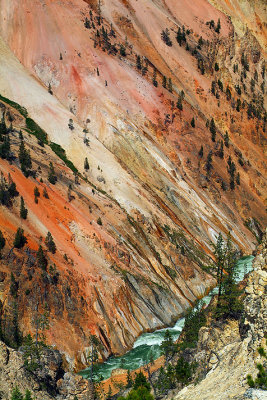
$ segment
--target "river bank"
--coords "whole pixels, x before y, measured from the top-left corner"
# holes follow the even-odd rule
[[[150,333],[145,333],[140,336],[137,339],[132,349],[120,357],[112,357],[105,362],[96,366],[95,369],[95,380],[107,381],[111,376],[113,370],[120,370],[118,375],[113,375],[113,379],[124,381],[126,374],[122,370],[128,370],[132,371],[137,370],[141,367],[149,363],[151,359],[156,360],[160,359],[161,351],[160,346],[164,338],[166,330],[170,332],[174,341],[178,339],[183,329],[184,323],[184,317],[177,320],[174,326],[163,328]],[[244,278],[245,274],[252,270],[252,263],[254,256],[244,256],[238,260],[238,272],[237,281],[240,281]],[[207,305],[208,305],[213,295],[217,293],[217,288],[214,288],[209,294],[200,300]],[[89,373],[88,369],[83,370],[78,373],[85,378],[87,378]],[[155,369],[161,365],[157,366],[155,361]]]

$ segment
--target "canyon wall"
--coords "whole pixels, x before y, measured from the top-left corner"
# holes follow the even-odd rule
[[[102,357],[125,352],[141,332],[170,324],[215,283],[210,271],[212,245],[220,231],[225,237],[229,230],[237,247],[245,254],[251,253],[266,222],[264,203],[266,164],[264,150],[266,144],[264,99],[266,31],[264,3],[236,1],[199,1],[197,6],[185,0],[145,1],[97,1],[0,0],[0,78],[1,112],[7,124],[11,113],[13,130],[10,134],[12,162],[0,159],[0,168],[5,178],[10,174],[29,211],[27,221],[19,217],[19,196],[14,199],[12,207],[0,206],[1,228],[7,244],[2,252],[0,293],[2,321],[6,321],[7,331],[12,330],[12,299],[10,293],[10,275],[12,271],[18,286],[18,310],[20,327],[24,334],[35,331],[33,321],[37,303],[42,305],[39,312],[49,312],[49,329],[45,332],[48,343],[55,344],[65,355],[72,368],[80,368],[85,365],[90,333],[96,334],[103,343]],[[49,230],[57,246],[57,254],[46,254],[49,261],[47,271],[36,268],[36,251]],[[18,160],[19,144],[19,130],[22,130],[26,147],[30,149],[35,175],[27,178],[21,172]],[[48,142],[45,147],[29,132],[27,120],[30,116],[47,134]],[[24,229],[29,243],[21,250],[13,249],[13,238],[19,225]],[[74,172],[50,148],[51,141],[60,145],[75,167]],[[34,203],[34,186],[48,191],[49,199],[42,197]],[[54,165],[58,183],[54,185],[47,180],[50,162]],[[166,29],[171,45],[162,40],[162,31]],[[27,109],[27,118],[11,100]],[[83,169],[86,156],[90,169]],[[215,134],[211,122],[215,121]]]

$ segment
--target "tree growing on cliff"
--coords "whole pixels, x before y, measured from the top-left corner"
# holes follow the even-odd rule
[[[89,164],[88,159],[86,156],[84,163],[84,168],[87,172],[89,169]]]
[[[221,23],[219,18],[217,24],[217,25],[215,29],[215,32],[219,34],[221,29]]]
[[[215,142],[216,138],[216,126],[213,118],[212,118],[210,123],[210,127],[209,128],[212,136],[211,137],[213,142]]]
[[[51,161],[49,164],[49,166],[48,181],[52,184],[54,185],[57,181],[57,176],[56,176],[54,167]]]
[[[172,46],[172,42],[170,38],[170,33],[167,27],[165,30],[162,30],[161,35],[161,37],[163,41],[166,45],[170,47]]]
[[[15,236],[13,244],[15,248],[19,249],[23,247],[27,242],[27,238],[24,235],[24,230],[22,228],[18,228],[16,233]]]
[[[55,254],[56,252],[56,246],[52,236],[50,232],[48,232],[45,240],[45,244],[46,244],[49,250],[52,254]]]
[[[237,252],[233,247],[231,235],[229,233],[225,244],[221,234],[219,234],[216,244],[214,248],[216,275],[217,275],[218,295],[215,313],[216,319],[220,319],[231,318],[235,319],[239,318],[242,308],[242,304],[239,299],[241,293],[236,283],[237,265]]]
[[[154,69],[153,73],[153,77],[152,81],[154,86],[157,87],[158,86],[157,77],[157,72],[155,68]]]
[[[15,388],[13,388],[11,395],[11,400],[23,400],[23,396],[21,392],[16,385]]]
[[[5,116],[3,114],[0,124],[0,137],[2,137],[2,135],[6,135],[8,132],[8,131],[5,120]]]
[[[175,343],[174,342],[169,330],[166,330],[164,337],[164,339],[161,344],[161,349],[162,353],[165,357],[165,363],[167,364],[174,355],[177,350],[177,347]]]
[[[27,389],[25,393],[24,400],[33,400],[31,392]]]
[[[212,154],[213,154],[211,150],[208,154],[205,167],[206,167],[206,168],[208,175],[213,167],[212,164]]]
[[[6,241],[3,235],[1,229],[0,232],[0,259],[1,257],[1,252],[4,247],[5,247]]]
[[[42,246],[40,245],[36,255],[37,261],[37,263],[38,267],[39,267],[45,271],[46,271],[48,262],[43,250]]]
[[[229,148],[229,144],[230,140],[228,132],[226,130],[226,132],[224,136],[224,143],[227,148]]]
[[[36,205],[38,203],[38,199],[40,196],[40,192],[38,188],[38,187],[35,186],[34,189],[34,198]]]
[[[220,147],[219,152],[218,154],[221,159],[225,158],[224,157],[224,147],[223,140],[221,140],[220,143]]]
[[[127,370],[127,381],[126,388],[131,388],[133,385],[133,381],[130,370]]]
[[[21,139],[21,141],[19,149],[19,159],[21,167],[21,169],[24,175],[27,177],[30,175],[30,170],[32,167],[32,163],[30,153],[30,151],[25,148],[25,145],[23,139]]]
[[[21,195],[20,210],[20,216],[21,218],[26,220],[27,219],[28,211],[25,206],[25,203],[23,198]]]
[[[183,110],[183,106],[182,101],[183,99],[181,95],[179,95],[176,106],[177,106],[177,107],[181,112]]]
[[[10,159],[10,139],[8,134],[3,137],[0,137],[0,141],[2,141],[4,142],[0,144],[0,157],[3,159]]]

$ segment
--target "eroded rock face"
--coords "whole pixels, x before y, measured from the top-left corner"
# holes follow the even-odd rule
[[[19,215],[19,200],[15,198],[13,208],[0,207],[1,228],[7,241],[1,261],[0,290],[1,316],[11,317],[14,310],[9,291],[11,270],[19,284],[18,313],[20,327],[24,334],[34,331],[33,316],[37,301],[48,307],[51,325],[46,333],[47,341],[63,351],[72,369],[80,369],[85,363],[90,333],[97,334],[104,346],[102,357],[125,352],[141,332],[170,324],[192,303],[215,284],[205,267],[211,263],[211,243],[220,231],[225,235],[231,230],[236,246],[247,255],[254,251],[256,239],[266,221],[264,201],[265,177],[265,162],[262,147],[265,141],[265,130],[263,105],[265,45],[262,2],[199,0],[198,4],[182,0],[155,1],[115,0],[103,2],[99,21],[96,1],[1,0],[0,29],[0,94],[8,99],[0,102],[1,112],[9,126],[8,112],[12,115],[15,131],[10,135],[13,164],[1,159],[0,166],[5,178],[10,174],[29,211],[27,221],[22,221]],[[24,112],[9,100],[27,108],[30,117],[47,132],[48,140],[60,144],[81,175],[75,178],[70,168],[47,145],[43,148],[29,132]],[[49,264],[46,273],[36,266],[36,252],[49,230],[58,249],[55,255],[47,253]],[[27,179],[21,172],[18,160],[19,134],[21,128],[26,146],[31,152],[35,177]],[[22,226],[28,239],[27,251],[12,250],[14,236],[18,226]],[[229,156],[236,167],[235,189],[230,189]],[[53,186],[48,180],[50,161],[54,165],[58,180]],[[187,43],[177,43],[176,36],[178,28],[184,27]],[[172,46],[167,46],[161,39],[162,30],[167,28],[172,40]],[[207,22],[220,20],[221,27],[219,35]],[[216,138],[212,139],[209,124],[213,117],[216,124]],[[33,190],[36,185],[42,193],[37,205],[34,201]],[[177,99],[184,91],[183,110],[177,108]],[[207,173],[207,156],[212,151],[212,169]],[[229,135],[229,147],[222,145],[227,131]],[[89,161],[89,170],[84,168],[85,157]],[[249,70],[243,71],[245,60],[249,63]],[[7,332],[13,331],[9,317]],[[49,200],[42,195],[44,189],[48,192]],[[125,44],[126,56],[122,52],[121,44]],[[198,153],[203,144],[203,155]]]
[[[199,400],[211,400],[215,399],[222,400],[234,399],[238,400],[253,399],[266,399],[266,391],[252,389],[248,389],[246,378],[248,374],[256,377],[256,362],[263,362],[256,350],[261,346],[266,346],[264,336],[267,330],[267,320],[266,316],[267,304],[267,295],[266,291],[267,283],[266,279],[267,275],[267,235],[264,236],[263,242],[255,259],[253,265],[254,269],[250,274],[245,291],[247,294],[244,301],[245,313],[245,317],[244,326],[248,325],[243,338],[240,334],[240,327],[237,321],[228,321],[220,326],[213,325],[211,328],[203,327],[200,329],[197,353],[193,358],[204,365],[209,359],[208,369],[209,371],[204,379],[197,385],[190,385],[182,390],[176,395],[173,394],[167,399],[188,400],[194,399]]]
[[[73,400],[75,395],[79,396],[79,399],[84,400],[88,398],[88,382],[80,377],[76,375],[66,372],[62,368],[62,358],[58,351],[49,349],[45,349],[41,358],[39,368],[32,374],[25,369],[22,354],[22,349],[18,352],[8,347],[2,342],[0,342],[0,399],[7,400],[11,398],[12,390],[16,385],[23,394],[27,389],[32,392],[32,396],[38,400],[50,400],[54,399],[63,400]]]

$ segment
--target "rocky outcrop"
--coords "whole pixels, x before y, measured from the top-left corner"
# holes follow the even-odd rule
[[[80,400],[88,399],[88,382],[80,377],[71,373],[64,371],[62,365],[62,358],[58,351],[46,348],[43,352],[40,359],[38,368],[32,373],[28,372],[24,365],[22,351],[17,351],[8,347],[2,342],[0,342],[0,400],[9,400],[13,389],[17,386],[23,394],[28,388],[32,393],[33,397],[37,400],[50,400],[54,399],[61,400],[72,400],[76,394]]]
[[[253,271],[250,273],[247,284],[245,289],[246,295],[244,302],[244,320],[240,323],[237,321],[228,321],[224,323],[200,328],[197,352],[194,356],[194,360],[203,366],[205,365],[207,369],[201,377],[201,382],[194,385],[189,385],[177,393],[173,393],[167,399],[184,400],[214,400],[215,398],[219,400],[225,400],[234,399],[238,400],[253,399],[266,399],[266,392],[259,389],[248,389],[247,380],[247,375],[250,374],[254,377],[256,376],[256,362],[263,362],[257,350],[261,346],[266,347],[266,341],[265,337],[267,330],[267,235],[265,236],[253,264]]]

